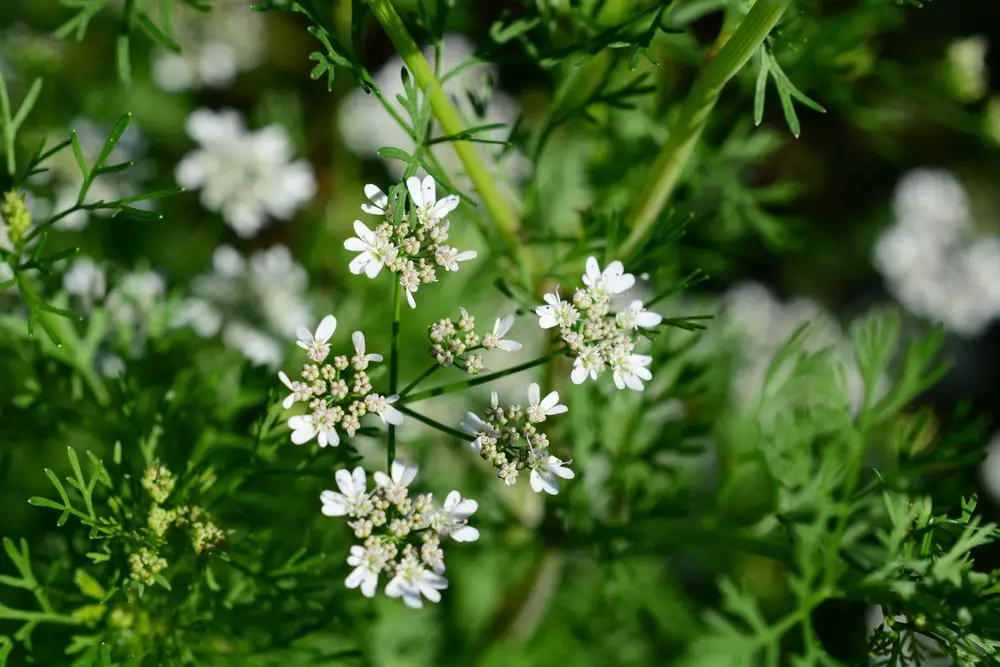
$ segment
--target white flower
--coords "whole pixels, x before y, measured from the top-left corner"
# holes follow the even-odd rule
[[[652,361],[652,357],[647,355],[618,353],[613,355],[610,362],[616,387],[620,389],[629,388],[641,392],[644,388],[643,381],[648,381],[652,379],[651,372],[646,368]]]
[[[652,329],[661,323],[663,318],[657,313],[646,310],[641,300],[633,300],[626,309],[617,314],[616,320],[620,327],[629,330],[634,330],[641,328]]]
[[[597,292],[610,295],[619,294],[628,290],[635,284],[635,277],[631,274],[625,273],[623,263],[617,260],[610,263],[602,272],[596,258],[591,256],[587,259],[585,273],[582,278],[584,284]]]
[[[320,407],[311,414],[292,416],[287,422],[290,429],[292,429],[291,439],[294,444],[301,445],[310,441],[315,437],[320,447],[332,446],[337,447],[340,442],[340,436],[336,429],[336,423],[333,413],[324,407]]]
[[[264,23],[256,13],[245,11],[245,3],[240,0],[215,0],[209,12],[198,11],[180,2],[173,12],[173,36],[181,47],[180,53],[162,50],[157,51],[152,64],[152,77],[158,86],[169,92],[193,90],[201,88],[223,88],[229,86],[239,72],[255,67],[263,53]]]
[[[391,469],[391,477],[380,470],[374,473],[374,479],[377,487],[383,487],[390,491],[401,491],[407,488],[415,478],[418,472],[417,466],[408,465],[400,459],[395,459],[392,464]]]
[[[442,576],[424,568],[420,561],[413,557],[404,557],[400,563],[395,576],[387,585],[385,589],[386,595],[393,598],[402,597],[405,604],[412,608],[422,608],[423,604],[422,597],[432,602],[439,602],[441,598],[440,591],[447,588],[448,584],[447,580]]]
[[[565,413],[568,409],[566,405],[559,404],[559,396],[557,391],[553,391],[546,395],[545,398],[540,400],[540,389],[538,383],[532,383],[528,388],[529,407],[527,409],[527,414],[529,422],[535,423],[544,422],[547,416]]]
[[[366,341],[363,332],[359,331],[355,331],[352,335],[352,339],[356,352],[356,356],[351,359],[356,370],[365,370],[368,366],[369,362],[380,362],[384,359],[382,355],[373,353],[366,354]]]
[[[106,294],[106,277],[103,269],[90,258],[85,256],[77,258],[63,276],[63,289],[69,294],[77,297],[83,301],[85,308],[89,310],[95,299],[99,299]]]
[[[391,262],[398,252],[388,239],[379,237],[360,220],[355,220],[354,226],[356,237],[349,238],[344,241],[344,246],[346,250],[361,253],[349,263],[349,269],[352,274],[357,275],[364,273],[369,279],[377,276],[387,262]]]
[[[327,315],[321,321],[314,334],[304,327],[297,327],[296,332],[298,337],[297,345],[306,351],[310,359],[318,363],[323,362],[329,354],[330,349],[329,341],[335,331],[337,322],[333,315]]]
[[[567,467],[570,462],[561,460],[553,455],[543,455],[537,457],[533,456],[529,464],[531,468],[530,479],[531,488],[537,493],[544,492],[553,495],[558,493],[559,487],[556,477],[571,479],[575,477],[575,473]]]
[[[282,403],[283,408],[289,410],[295,402],[304,401],[308,400],[311,394],[309,387],[306,383],[298,381],[291,381],[284,371],[280,371],[278,374],[280,381],[288,388],[290,392],[289,396],[284,399]]]
[[[481,451],[483,445],[483,441],[488,439],[494,442],[498,434],[492,425],[488,424],[477,415],[471,412],[466,412],[466,418],[461,422],[461,427],[470,434],[477,436],[469,445],[477,454]]]
[[[593,347],[583,347],[575,359],[573,369],[571,373],[571,379],[574,384],[582,384],[588,377],[592,380],[596,380],[605,367],[605,363],[598,350]]]
[[[380,547],[368,549],[358,545],[353,545],[347,563],[355,568],[348,576],[345,581],[346,587],[352,589],[360,587],[362,594],[369,598],[374,597],[377,586],[379,573],[384,566],[385,558]]]
[[[469,542],[476,541],[479,537],[479,531],[474,527],[468,525],[468,518],[478,510],[478,504],[475,500],[464,498],[456,489],[449,493],[442,508],[437,511],[431,525],[442,535],[448,535],[457,542]]]
[[[339,491],[325,490],[321,493],[322,513],[327,516],[342,516],[361,517],[367,515],[372,509],[372,503],[367,493],[365,470],[359,466],[350,471],[342,468],[335,473],[335,478]]]
[[[503,338],[512,327],[515,319],[513,315],[507,315],[502,318],[496,319],[492,332],[483,337],[482,345],[486,350],[498,349],[510,352],[517,351],[522,348],[522,344],[516,341],[504,339]]]
[[[435,251],[435,261],[447,271],[458,271],[460,262],[468,261],[476,258],[479,254],[475,251],[464,251],[460,252],[455,248],[447,246],[439,246]]]
[[[200,298],[187,298],[178,304],[172,316],[172,326],[181,328],[189,326],[202,338],[212,337],[218,333],[222,326],[222,314],[210,301]]]
[[[547,305],[537,307],[535,312],[539,319],[539,326],[544,329],[548,329],[556,327],[571,327],[579,320],[579,313],[571,302],[561,301],[558,291],[544,294],[543,298]]]
[[[178,183],[188,189],[202,189],[200,200],[204,208],[220,212],[227,224],[240,236],[246,238],[253,236],[266,225],[268,216],[286,221],[315,195],[316,184],[311,166],[304,160],[292,161],[291,139],[284,127],[276,124],[254,131],[247,130],[239,113],[233,110],[216,112],[199,108],[189,116],[186,123],[187,132],[201,146],[183,158],[177,167],[175,177]]]
[[[388,196],[377,186],[373,184],[367,184],[364,188],[364,192],[370,203],[365,203],[361,205],[361,210],[368,214],[384,216],[387,212],[388,202]]]
[[[446,216],[456,209],[459,203],[459,197],[455,195],[449,195],[440,200],[436,199],[436,184],[434,178],[428,174],[422,181],[415,176],[408,177],[406,184],[411,200],[416,208],[418,220],[424,225],[433,225],[445,219]]]

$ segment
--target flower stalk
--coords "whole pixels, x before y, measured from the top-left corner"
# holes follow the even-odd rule
[[[396,395],[398,386],[399,346],[399,340],[401,309],[401,285],[395,281],[393,289],[393,317],[391,335],[391,344],[389,366],[389,395]],[[395,444],[396,428],[391,423],[388,427],[387,450],[387,469],[391,469],[395,456]]]
[[[698,143],[723,88],[757,51],[789,5],[791,0],[758,0],[718,52],[703,66],[660,153],[650,171],[649,176],[626,219],[626,225],[631,229],[618,254],[624,260],[631,258],[649,235],[663,208],[673,192]]]
[[[457,110],[441,86],[431,66],[425,58],[390,0],[368,0],[370,9],[383,28],[410,72],[429,98],[432,110],[446,135],[453,136],[462,134],[467,130]],[[517,211],[520,205],[505,198],[493,176],[472,142],[463,139],[450,142],[479,194],[484,206],[490,213],[510,252],[516,257],[522,250],[519,238],[520,222]]]

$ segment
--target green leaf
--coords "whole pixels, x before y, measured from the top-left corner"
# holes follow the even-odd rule
[[[770,60],[766,57],[763,45],[759,51],[760,65],[755,87],[754,106],[754,123],[757,127],[762,123],[765,105],[766,91],[766,86],[770,70],[769,66]]]
[[[94,171],[98,170],[104,167],[111,154],[117,146],[128,127],[131,121],[131,113],[126,113],[120,117],[113,127],[106,142],[93,166]]]
[[[409,165],[414,162],[414,157],[402,149],[395,147],[384,147],[377,150],[378,156],[387,159],[393,159],[401,161]]]
[[[34,106],[40,94],[42,87],[42,79],[36,78],[29,89],[11,124],[15,132],[23,123]]]
[[[129,48],[129,34],[123,34],[118,36],[116,43],[116,68],[119,79],[124,85],[129,86],[131,83],[131,68]]]
[[[140,12],[137,17],[137,22],[147,33],[153,40],[159,43],[169,50],[175,53],[182,53],[182,47],[161,30],[149,17],[145,12]]]
[[[89,175],[89,168],[77,135],[76,130],[71,130],[70,139],[74,156],[85,182]],[[83,199],[82,197],[78,199],[78,203],[82,203]],[[83,194],[86,194],[84,190]]]
[[[7,636],[0,636],[0,667],[6,667],[8,657],[13,649],[13,643]]]

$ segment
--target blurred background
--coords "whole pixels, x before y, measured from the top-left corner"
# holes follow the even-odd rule
[[[400,163],[378,157],[381,146],[407,147],[408,137],[345,70],[331,82],[310,80],[309,53],[318,47],[301,17],[281,12],[252,13],[242,1],[214,0],[209,14],[178,4],[172,18],[180,55],[142,38],[130,41],[132,85],[124,87],[115,76],[115,7],[94,16],[82,41],[52,36],[75,12],[51,0],[0,3],[0,69],[15,100],[37,76],[45,85],[21,142],[58,141],[74,128],[91,160],[124,111],[132,121],[112,161],[134,161],[134,169],[99,179],[90,197],[118,198],[182,183],[188,192],[145,204],[163,213],[160,221],[134,222],[80,213],[61,220],[51,245],[81,248],[69,271],[46,285],[84,313],[101,305],[110,312],[109,341],[93,357],[99,374],[156,386],[182,350],[203,349],[191,357],[192,368],[241,368],[228,390],[242,396],[232,418],[245,424],[289,354],[295,324],[313,325],[327,312],[335,313],[343,333],[365,325],[371,350],[388,350],[388,283],[350,276],[342,241],[352,235],[366,182],[386,188],[403,173]],[[947,487],[965,495],[980,489],[987,516],[1000,519],[1000,440],[991,446],[1000,385],[1000,83],[1000,4],[986,1],[929,2],[923,7],[869,1],[801,3],[801,11],[821,14],[819,25],[791,17],[775,33],[775,51],[795,86],[827,108],[824,115],[799,106],[800,137],[791,136],[775,95],[769,98],[761,128],[752,125],[755,67],[748,67],[725,92],[695,163],[674,201],[675,212],[692,217],[686,236],[672,253],[647,257],[635,272],[648,274],[652,294],[660,277],[700,268],[710,276],[669,308],[716,315],[704,337],[724,336],[730,345],[731,380],[712,384],[710,400],[737,405],[750,400],[769,356],[806,320],[822,322],[822,342],[839,345],[847,322],[877,305],[899,304],[913,332],[941,323],[952,368],[922,400],[942,425],[960,409],[975,419],[982,438],[966,446],[972,465]],[[496,664],[551,664],[572,645],[575,664],[643,664],[679,645],[694,614],[688,600],[711,598],[711,578],[681,553],[666,571],[655,552],[644,562],[575,568],[537,536],[554,520],[577,522],[600,498],[601,470],[622,462],[596,453],[577,482],[582,489],[547,515],[533,493],[496,493],[489,475],[415,427],[404,439],[438,486],[472,478],[464,492],[474,497],[490,486],[482,514],[498,530],[476,548],[457,555],[443,620],[381,603],[372,636],[373,664],[436,664],[452,645]],[[490,44],[493,22],[518,17],[520,2],[456,3],[443,42],[443,71],[482,49],[494,62],[469,68],[445,85],[468,115],[509,126],[494,133],[512,146],[488,151],[505,186],[518,190],[534,177],[534,219],[554,234],[578,231],[582,212],[602,203],[611,209],[626,204],[701,58],[721,26],[721,14],[692,7],[673,16],[680,32],[656,37],[650,93],[631,109],[600,109],[594,122],[572,121],[560,127],[536,164],[512,127],[536,127],[552,99],[551,73],[526,59],[514,43]],[[55,522],[23,500],[48,489],[42,466],[60,467],[66,440],[44,433],[25,437],[28,424],[13,391],[17,352],[1,349],[0,418],[2,448],[0,533],[47,544]],[[497,267],[486,260],[463,268],[463,276],[419,290],[420,315],[404,322],[403,378],[420,373],[427,325],[464,305],[486,322],[514,307],[493,285]],[[28,185],[29,208],[39,217],[73,202],[81,179],[67,150]],[[402,91],[399,61],[377,23],[364,29],[363,63],[386,93]],[[510,363],[531,359],[545,342],[524,319],[512,332],[526,347]],[[863,634],[865,609],[830,610],[846,638]],[[472,222],[452,227],[453,243],[489,255]],[[451,424],[473,399],[436,402],[429,414]],[[350,32],[350,2],[335,2],[327,17],[346,40]],[[491,633],[512,633],[525,641],[501,656],[488,650]],[[637,467],[638,484],[652,498],[671,482]],[[654,407],[668,421],[692,408],[676,396]],[[741,564],[767,588],[768,568],[753,560]],[[448,145],[438,145],[440,161],[462,183]],[[500,382],[500,392],[519,393],[529,378],[520,376]],[[98,449],[111,445],[70,435],[68,442]],[[18,318],[16,302],[0,294],[0,306]],[[358,446],[377,461],[378,444]],[[251,204],[233,203],[250,191]]]

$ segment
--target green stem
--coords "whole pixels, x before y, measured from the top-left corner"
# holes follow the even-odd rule
[[[471,435],[462,431],[448,426],[419,413],[403,405],[400,405],[396,408],[405,414],[423,423],[444,433],[465,441],[472,442],[475,438]]]
[[[623,261],[633,256],[650,233],[664,206],[672,194],[707,124],[709,118],[723,88],[756,52],[789,5],[791,0],[757,0],[753,7],[715,56],[702,68],[658,157],[651,169],[649,176],[625,221],[631,232],[620,248],[619,256]]]
[[[560,350],[521,364],[512,368],[481,376],[474,377],[464,381],[437,387],[413,394],[407,398],[406,403],[412,403],[434,397],[459,391],[517,373],[546,363],[557,355],[562,354]]]
[[[389,370],[390,374],[389,381],[389,395],[396,395],[398,383],[399,345],[399,339],[401,308],[401,286],[398,281],[394,281],[393,296],[393,317],[391,335],[391,344]],[[387,470],[391,469],[395,456],[396,437],[395,426],[390,424],[388,428],[387,455]]]
[[[442,367],[439,364],[435,363],[427,369],[419,376],[402,389],[399,394],[401,399],[404,398],[421,383],[435,373]]]
[[[430,65],[424,57],[390,0],[367,0],[372,12],[382,26],[401,58],[420,86],[428,94],[433,112],[446,135],[460,135],[466,130],[459,113],[441,86]],[[489,211],[509,249],[516,256],[522,251],[519,238],[520,222],[516,210],[520,208],[519,201],[513,206],[504,196],[473,142],[457,140],[451,143],[471,180],[478,192],[485,208]]]

